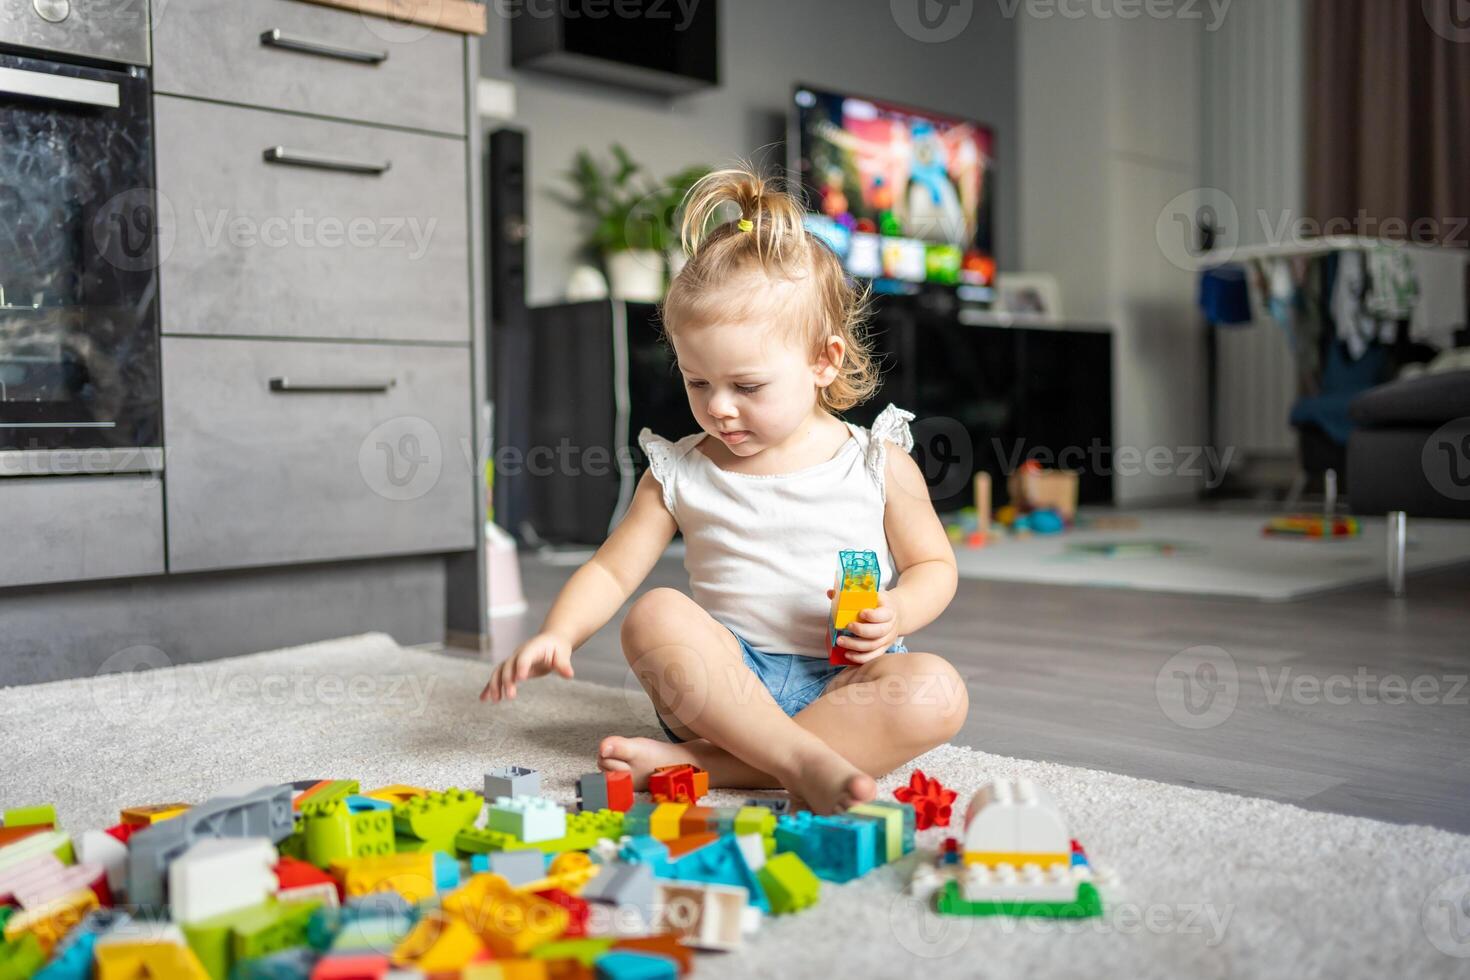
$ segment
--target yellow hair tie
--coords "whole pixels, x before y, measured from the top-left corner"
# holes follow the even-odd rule
[[[752,231],[754,226],[752,221],[747,218],[741,218],[738,223],[738,227],[741,232],[748,232]]]

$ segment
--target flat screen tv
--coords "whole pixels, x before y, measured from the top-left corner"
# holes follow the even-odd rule
[[[852,276],[873,280],[878,291],[914,292],[925,287],[959,287],[965,298],[985,302],[991,298],[996,269],[993,249],[995,168],[993,130],[973,121],[875,99],[799,85],[794,90],[788,145],[792,174],[799,177],[809,211],[806,225],[833,247]]]

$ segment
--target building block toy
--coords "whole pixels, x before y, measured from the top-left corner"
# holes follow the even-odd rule
[[[624,815],[610,809],[572,814],[566,816],[567,833],[564,837],[543,841],[527,842],[510,833],[488,829],[468,828],[459,832],[454,839],[454,847],[462,853],[481,854],[496,851],[533,848],[549,853],[573,850],[586,850],[594,847],[602,839],[617,839],[624,834]]]
[[[153,941],[115,940],[110,936],[99,939],[95,948],[96,980],[132,980],[155,977],[173,980],[209,980],[209,976],[195,954],[176,932],[172,934],[160,937]]]
[[[589,882],[581,897],[591,904],[614,907],[614,932],[630,932],[642,934],[653,921],[655,889],[653,868],[648,864],[615,863],[602,866],[600,873]]]
[[[541,791],[541,777],[538,771],[527,767],[517,766],[508,766],[486,772],[484,779],[484,799],[491,800],[500,797],[532,797],[539,796]]]
[[[544,879],[547,870],[545,856],[541,851],[533,849],[493,852],[486,856],[485,869],[504,878],[511,886],[517,887]]]
[[[842,550],[838,556],[838,566],[833,592],[828,642],[830,664],[849,664],[846,650],[837,644],[838,637],[844,634],[864,609],[878,608],[882,571],[875,551]]]
[[[392,784],[365,792],[360,795],[390,803],[396,805],[417,797],[428,796],[432,791],[426,788],[402,784]]]
[[[606,808],[609,802],[607,781],[603,772],[599,772],[587,774],[579,777],[577,783],[579,810],[593,810]]]
[[[630,950],[614,950],[598,958],[595,964],[596,980],[674,980],[678,975],[678,967],[675,961],[666,956]]]
[[[618,852],[618,859],[628,863],[642,863],[652,867],[655,875],[666,875],[671,866],[667,844],[647,835],[640,835],[625,838]]]
[[[262,904],[279,889],[274,869],[278,856],[275,846],[264,837],[199,840],[168,866],[168,882],[171,919],[180,924],[195,922]]]
[[[780,817],[775,832],[777,854],[789,852],[797,854],[814,874],[824,880],[842,883],[865,874],[875,866],[877,827],[873,821],[841,816],[818,816],[805,811]]]
[[[942,827],[949,826],[953,803],[957,795],[955,791],[945,787],[936,779],[928,777],[917,768],[911,775],[908,785],[897,789],[894,795],[899,801],[914,806],[918,830],[924,830],[934,826]]]
[[[20,904],[16,898],[17,891],[24,889],[38,881],[47,879],[60,874],[68,867],[52,852],[42,852],[24,860],[16,862],[0,872],[0,904]]]
[[[190,808],[190,804],[179,802],[173,803],[157,804],[125,808],[120,813],[120,823],[138,826],[149,826],[177,816]]]
[[[99,908],[92,911],[53,948],[51,961],[35,975],[38,980],[88,980],[92,976],[96,942],[102,936],[129,923],[132,918],[127,912],[115,909]],[[36,953],[44,959],[45,954],[35,942]],[[0,965],[0,978],[7,975]]]
[[[239,962],[271,955],[306,943],[307,926],[317,906],[310,903],[284,903],[270,902],[245,911],[234,918],[231,929],[231,949],[233,962]]]
[[[300,809],[308,803],[324,803],[360,794],[360,784],[355,780],[316,780],[291,784],[293,791],[292,808]]]
[[[235,965],[232,980],[302,980],[309,977],[313,968],[319,957],[316,952],[307,948],[293,948]]]
[[[692,950],[678,941],[675,937],[664,935],[655,935],[644,937],[617,937],[612,949],[641,952],[665,957],[674,961],[677,965],[679,976],[684,976],[693,970],[694,955]]]
[[[635,836],[649,834],[650,828],[650,819],[655,808],[661,804],[642,802],[637,802],[626,811],[624,819],[624,833]]]
[[[753,872],[758,871],[764,864],[768,857],[765,845],[768,839],[755,834],[735,835],[735,839],[747,866]]]
[[[886,846],[886,863],[898,860],[904,854],[904,815],[902,811],[869,803],[854,806],[845,811],[847,815],[876,817],[884,821],[885,831],[882,838]]]
[[[617,939],[613,937],[587,937],[583,936],[554,941],[541,945],[529,952],[529,958],[533,960],[574,960],[586,967],[591,967],[596,960],[612,949]]]
[[[53,804],[41,804],[30,806],[6,809],[0,817],[0,823],[9,828],[32,826],[46,826],[54,828],[58,823]]]
[[[759,834],[763,836],[773,836],[778,818],[769,808],[758,806],[746,806],[738,809],[730,831],[738,835],[749,834]]]
[[[561,907],[567,911],[568,920],[564,936],[570,939],[585,937],[590,910],[589,902],[560,888],[539,889],[534,892],[538,897]]]
[[[457,861],[447,853],[404,853],[338,860],[331,865],[330,872],[341,883],[345,897],[356,898],[382,891],[393,891],[411,903],[422,901],[441,891],[459,886],[459,866]]]
[[[431,910],[423,916],[393,950],[390,962],[399,967],[412,967],[426,974],[454,974],[470,962],[486,955],[486,947],[471,927],[464,919]]]
[[[672,840],[680,835],[680,821],[684,813],[688,808],[688,804],[668,802],[658,804],[649,816],[649,834],[659,840]]]
[[[767,898],[771,913],[775,915],[789,914],[815,904],[820,894],[820,881],[794,852],[778,853],[769,859],[757,874],[759,882]]]
[[[344,796],[320,802],[310,802],[302,806],[304,858],[310,863],[320,868],[326,868],[336,861],[352,858],[387,855],[395,850],[394,822],[391,807],[386,808],[379,805],[382,801],[355,802],[356,796]]]
[[[75,856],[70,836],[63,831],[49,830],[30,835],[7,846],[0,850],[0,870],[43,853],[52,853],[65,864],[73,863]]]
[[[692,804],[709,793],[709,773],[688,763],[655,768],[649,778],[649,791],[654,801]]]
[[[726,835],[673,861],[666,872],[660,873],[660,877],[679,882],[696,882],[740,887],[747,895],[749,903],[764,913],[770,913],[770,906],[757,875],[746,862],[744,851],[736,836]]]
[[[691,805],[685,810],[680,819],[680,825],[679,829],[681,837],[695,834],[718,833],[717,826],[717,814],[713,808]]]
[[[1006,916],[1066,919],[1095,917],[1102,914],[1101,900],[1096,889],[1091,883],[1085,882],[1078,886],[1075,898],[1069,901],[993,900],[970,901],[962,897],[960,882],[950,879],[940,891],[936,906],[938,913],[950,915],[981,916],[1002,915]]]
[[[48,956],[65,935],[83,920],[89,912],[99,907],[96,895],[90,889],[80,889],[65,896],[11,915],[5,922],[3,936],[7,942],[15,942],[24,934],[34,935],[43,950]]]
[[[88,830],[83,832],[74,839],[74,852],[77,862],[85,864],[99,865],[104,868],[109,888],[114,892],[119,892],[125,887],[127,875],[127,846],[105,831]]]
[[[476,874],[459,888],[443,897],[442,904],[444,912],[464,918],[496,958],[523,956],[533,947],[563,935],[568,923],[568,914],[565,908],[537,896],[513,890],[500,877],[490,874]]]
[[[746,888],[702,882],[659,882],[656,895],[657,903],[656,930],[674,934],[689,945],[709,950],[732,950],[741,946],[743,913],[749,897]]]
[[[56,828],[43,824],[7,828],[0,825],[0,848],[28,837],[46,831],[52,830]]]
[[[790,812],[791,802],[789,798],[749,798],[744,802],[745,807],[763,806],[769,809],[778,816]]]
[[[527,843],[536,843],[565,837],[567,833],[567,816],[564,808],[550,800],[535,796],[522,796],[514,797],[500,796],[495,799],[488,812],[487,829],[508,833]]]
[[[16,941],[10,941],[0,944],[0,978],[20,980],[30,977],[46,962],[47,954],[36,936],[30,933],[26,933]]]
[[[1026,864],[1070,866],[1071,860],[1071,840],[1061,816],[1050,797],[1030,780],[997,779],[976,793],[967,809],[964,843],[964,862],[991,865],[1010,864],[1018,867]]]
[[[608,808],[620,812],[626,812],[634,803],[634,794],[632,776],[631,772],[604,772],[607,785],[608,797]]]
[[[721,835],[713,833],[700,833],[696,834],[684,834],[672,840],[665,842],[670,859],[677,859],[693,851],[711,844],[721,839]]]
[[[311,973],[310,980],[382,980],[388,976],[391,965],[388,956],[372,953],[324,956],[318,960]]]
[[[917,819],[915,809],[911,804],[885,800],[874,800],[862,805],[882,812],[897,812],[901,818],[900,822],[901,832],[900,838],[901,852],[905,854],[912,852],[915,847],[915,835],[917,827]]]
[[[452,788],[443,792],[432,792],[411,797],[392,806],[393,820],[396,833],[426,841],[450,838],[461,829],[474,823],[485,801],[480,795],[471,791]]]

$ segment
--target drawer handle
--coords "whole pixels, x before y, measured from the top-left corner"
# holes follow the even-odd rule
[[[376,65],[385,62],[389,56],[388,51],[374,51],[350,48],[318,41],[286,33],[278,29],[273,29],[261,33],[260,42],[263,46],[316,55],[362,64]]]
[[[396,385],[396,379],[334,382],[294,382],[286,377],[274,377],[269,379],[269,390],[278,393],[385,393]]]
[[[267,163],[296,166],[359,174],[380,175],[391,169],[391,160],[380,163],[365,162],[293,150],[278,145],[264,149],[263,158]]]
[[[61,102],[117,109],[120,104],[119,85],[111,82],[50,74],[45,72],[10,68],[0,68],[0,95],[25,96]]]

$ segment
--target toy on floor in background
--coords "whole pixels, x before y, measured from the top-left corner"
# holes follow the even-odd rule
[[[1262,533],[1267,536],[1274,536],[1330,540],[1332,539],[1357,537],[1361,531],[1360,523],[1356,518],[1349,516],[1330,517],[1320,514],[1300,514],[1270,518],[1264,526]]]
[[[879,607],[878,591],[881,585],[881,570],[876,552],[869,550],[842,550],[838,556],[839,563],[833,590],[829,636],[829,663],[834,664],[850,664],[846,650],[838,645],[838,639],[858,617],[861,611]]]
[[[989,472],[981,471],[973,478],[973,506],[962,509],[957,515],[957,519],[946,524],[946,532],[950,540],[956,544],[963,543],[971,549],[981,548],[989,544],[992,507],[992,482]]]
[[[1037,460],[1028,460],[1009,475],[1007,482],[1009,501],[1021,513],[1049,510],[1055,511],[1064,523],[1070,523],[1076,518],[1079,476],[1075,471],[1044,469]]]
[[[900,802],[912,805],[915,811],[917,830],[924,830],[934,827],[945,827],[950,824],[952,805],[957,795],[955,791],[945,787],[936,779],[927,776],[917,768],[911,775],[908,785],[897,789],[894,795]]]
[[[1069,837],[1065,824],[1051,797],[1028,779],[995,779],[975,794],[967,808],[963,835],[960,841],[949,838],[935,858],[917,867],[910,884],[910,894],[922,899],[936,898],[935,907],[940,914],[975,916],[1003,915],[1054,918],[1086,918],[1101,915],[1103,894],[1118,887],[1107,871],[1093,870],[1080,844]]]
[[[709,793],[709,775],[705,770],[689,764],[678,764],[655,768],[648,778],[648,789],[654,801],[693,804]]]

